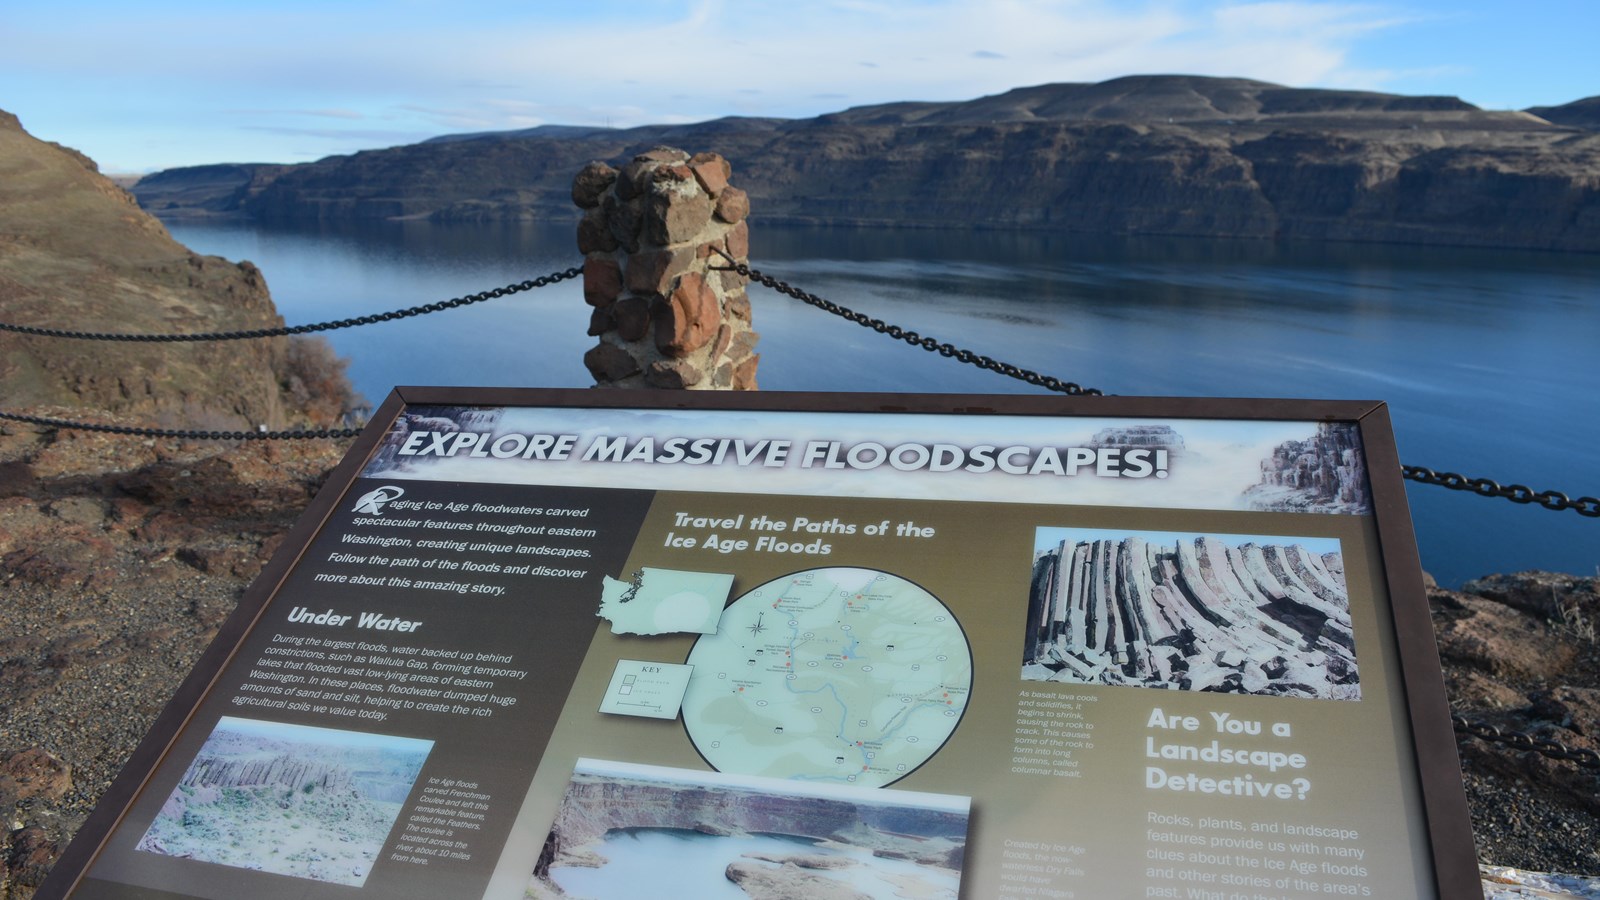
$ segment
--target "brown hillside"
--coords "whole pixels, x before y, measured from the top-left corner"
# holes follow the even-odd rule
[[[264,328],[282,325],[260,272],[252,265],[196,255],[171,238],[159,221],[139,209],[131,196],[99,173],[94,163],[75,151],[30,137],[15,117],[0,110],[0,322],[79,331],[172,333]],[[136,414],[150,424],[211,429],[279,427],[298,422],[331,423],[352,403],[351,390],[323,344],[282,339],[192,344],[109,343],[36,337],[0,332],[0,409],[48,404]]]

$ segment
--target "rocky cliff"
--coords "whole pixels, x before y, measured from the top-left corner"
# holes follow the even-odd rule
[[[307,786],[332,791],[349,790],[353,780],[352,773],[342,765],[332,764],[285,753],[279,753],[261,758],[233,758],[221,756],[204,756],[197,758],[179,782],[184,785],[198,787],[278,786],[294,790],[304,790]]]
[[[200,166],[155,173],[135,180],[139,188],[138,201],[142,207],[164,216],[183,217],[229,213],[249,201],[287,167],[283,165],[246,163]]]
[[[27,898],[237,602],[239,593],[265,562],[342,453],[342,444],[327,441],[257,442],[241,446],[154,440],[71,431],[61,432],[0,421],[0,588],[7,622],[0,639],[0,810],[12,824],[0,832],[0,899]],[[121,425],[144,424],[143,417],[111,415],[106,420]],[[34,408],[41,415],[68,416],[77,412],[67,408]]]
[[[1358,430],[1353,423],[1319,423],[1317,435],[1305,441],[1289,441],[1276,448],[1271,456],[1261,462],[1262,481],[1245,492],[1247,501],[1253,509],[1272,511],[1366,514],[1371,508],[1370,492]]]
[[[535,869],[530,895],[543,896],[549,893],[552,865],[604,866],[606,858],[596,850],[609,832],[631,829],[677,829],[718,837],[755,834],[784,835],[864,849],[876,856],[912,861],[921,865],[959,871],[964,861],[968,817],[965,813],[813,796],[786,796],[747,789],[601,776],[578,772],[570,782]],[[798,868],[823,868],[849,864],[844,860],[796,854],[766,861],[780,865],[783,876],[752,896],[812,896],[797,890]],[[780,872],[747,862],[729,866],[728,879],[738,882],[769,882]],[[787,893],[776,891],[778,884],[787,884]],[[833,883],[823,879],[816,887]]]
[[[260,272],[252,265],[196,255],[172,239],[157,219],[140,210],[131,196],[99,174],[93,163],[74,151],[30,137],[14,117],[0,111],[0,321],[62,330],[166,333],[253,329],[282,326]],[[92,342],[0,333],[0,396],[6,409],[46,404],[139,414],[143,424],[213,430],[312,422],[326,427],[357,403],[337,361],[322,341],[284,338],[223,343],[165,344]]]
[[[852,109],[804,120],[730,118],[683,126],[652,126],[623,130],[556,128],[454,137],[267,171],[253,166],[219,182],[216,167],[160,173],[134,189],[152,208],[205,208],[284,222],[344,218],[570,219],[565,189],[572,174],[591,158],[620,163],[659,143],[706,148],[733,161],[764,222],[1046,229],[1104,233],[1326,239],[1600,251],[1600,136],[1577,125],[1580,103],[1552,109],[1557,123],[1528,113],[1484,111],[1454,98],[1289,88],[1246,79],[1138,75],[1099,84],[1046,84],[961,103],[898,103]]]

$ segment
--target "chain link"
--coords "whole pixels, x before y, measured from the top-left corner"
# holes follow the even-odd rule
[[[991,371],[1053,391],[1071,395],[1102,396],[1102,391],[1062,380],[991,358],[885,322],[811,294],[735,261],[719,251],[732,265],[712,268],[734,271],[780,293],[892,338],[957,361]]]
[[[1516,750],[1536,752],[1556,760],[1573,762],[1583,768],[1600,770],[1600,753],[1588,749],[1570,748],[1558,742],[1521,732],[1503,729],[1487,723],[1471,721],[1461,716],[1452,716],[1452,724],[1456,733],[1470,736],[1486,742],[1504,744]]]
[[[306,325],[237,331],[182,334],[148,334],[83,332],[33,327],[0,322],[0,330],[24,335],[98,341],[164,343],[244,340],[306,334],[386,322],[453,309],[546,286],[577,277],[583,273],[581,267],[572,267],[547,275],[448,300],[371,315]]]
[[[77,332],[0,323],[0,330],[28,335],[89,340],[135,342],[188,342],[238,340],[304,334],[367,325],[457,308],[558,283],[582,275],[582,267],[570,267],[548,275],[444,301],[372,315],[300,326],[241,331],[185,334],[141,334]],[[716,251],[732,264],[714,268],[734,271],[766,287],[884,335],[950,359],[1067,395],[1102,396],[1103,392],[997,360],[861,313],[797,288],[736,261],[720,250]],[[1572,510],[1586,517],[1600,518],[1600,498],[1585,496],[1574,499],[1559,491],[1538,491],[1521,484],[1502,485],[1488,478],[1470,478],[1454,472],[1439,472],[1425,467],[1401,465],[1404,479],[1524,504],[1535,503],[1549,510]],[[1,412],[0,419],[57,427],[141,436],[215,440],[235,440],[352,437],[359,431],[352,429],[282,432],[213,432],[109,426]]]
[[[0,419],[50,427],[123,435],[176,439],[229,441],[352,438],[361,433],[359,428],[278,431],[211,431],[163,429],[90,423],[0,411]]]
[[[582,275],[582,267],[570,267],[547,275],[448,300],[371,315],[307,325],[238,331],[183,334],[147,334],[79,332],[0,323],[0,330],[34,336],[101,341],[159,343],[243,340],[305,334],[366,325],[440,312],[543,287]],[[196,440],[230,440],[234,441],[351,438],[360,433],[358,428],[282,431],[209,431],[162,429],[98,424],[0,411],[0,419],[49,427],[134,436]]]
[[[1472,478],[1453,472],[1439,472],[1425,467],[1401,465],[1402,475],[1406,479],[1459,491],[1467,491],[1485,497],[1500,497],[1519,504],[1537,504],[1549,510],[1572,510],[1583,516],[1600,518],[1600,498],[1585,496],[1574,499],[1564,493],[1551,490],[1537,492],[1522,484],[1502,485],[1488,478]]]

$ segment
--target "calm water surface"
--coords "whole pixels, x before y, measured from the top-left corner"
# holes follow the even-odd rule
[[[1600,441],[1600,257],[1494,251],[1149,238],[1109,239],[1032,234],[768,228],[754,228],[751,262],[768,273],[846,306],[1020,366],[1122,395],[1332,398],[1388,401],[1405,463],[1600,497],[1595,461]],[[578,265],[572,226],[415,224],[285,230],[238,224],[172,224],[173,235],[198,251],[259,264],[286,321],[294,325],[434,302]],[[584,387],[588,313],[578,281],[426,317],[331,333],[334,348],[351,359],[351,378],[375,405],[396,384]],[[909,347],[756,286],[752,291],[764,389],[1041,393],[1037,388]],[[1600,563],[1600,520],[1417,485],[1408,485],[1424,566],[1447,585],[1492,572],[1536,568],[1594,575]]]
[[[867,850],[838,847],[824,849],[804,839],[767,835],[716,837],[682,829],[631,828],[611,830],[597,850],[610,861],[599,869],[573,866],[552,868],[550,877],[568,893],[580,897],[611,898],[669,897],[705,900],[749,898],[747,894],[725,876],[727,866],[751,853],[783,858],[798,855],[825,855],[856,861],[854,866],[817,872],[820,876],[829,878],[871,897],[911,896],[898,890],[893,877],[909,878],[928,889],[928,900],[956,897],[959,881],[957,874],[901,860],[874,857]],[[670,873],[670,893],[663,894],[664,873]]]

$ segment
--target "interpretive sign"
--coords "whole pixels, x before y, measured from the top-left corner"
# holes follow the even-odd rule
[[[656,393],[397,388],[57,866],[42,898],[428,898],[810,896],[945,898],[1191,898],[1462,897],[1478,889],[1473,844],[1387,411],[1380,403],[887,395]]]

